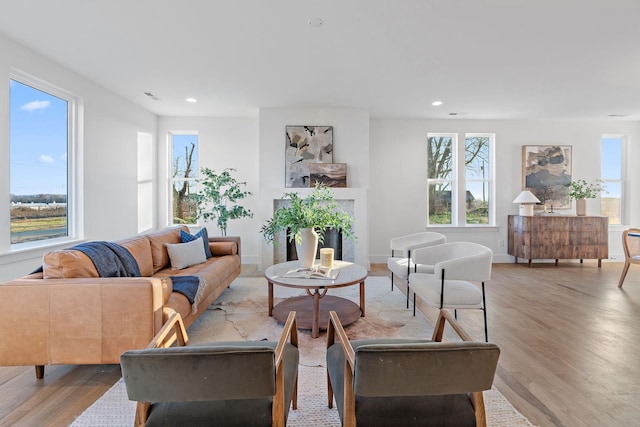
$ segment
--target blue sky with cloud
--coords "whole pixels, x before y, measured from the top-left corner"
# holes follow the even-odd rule
[[[14,195],[49,194],[67,194],[67,132],[68,114],[66,101],[16,81],[12,80],[10,84],[10,138],[11,142],[10,159],[10,192]]]

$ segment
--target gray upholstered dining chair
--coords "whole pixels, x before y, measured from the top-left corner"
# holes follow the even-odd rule
[[[279,342],[267,341],[250,341],[216,342],[190,346],[179,314],[174,314],[147,349],[127,351],[121,355],[121,367],[129,399],[137,401],[135,426],[285,426],[290,406],[297,407],[297,379],[299,355],[297,347],[297,335],[295,312],[290,312]],[[179,346],[170,346],[176,340]]]
[[[411,253],[416,249],[446,243],[446,236],[440,233],[434,232],[419,232],[390,239],[391,256],[387,260],[387,266],[391,273],[391,289],[393,290],[395,276],[407,282],[409,274],[413,271],[418,271],[428,273],[433,272],[433,266],[427,265],[418,265],[412,262]],[[409,290],[407,287],[407,308],[409,308]]]
[[[334,396],[343,426],[423,426],[427,425],[448,426],[486,426],[484,402],[482,391],[492,387],[500,350],[495,344],[480,342],[471,342],[469,337],[448,312],[441,310],[431,340],[419,339],[373,339],[350,341],[335,312],[331,312],[327,336],[328,407],[332,408]],[[442,342],[444,327],[448,321],[463,342]]]

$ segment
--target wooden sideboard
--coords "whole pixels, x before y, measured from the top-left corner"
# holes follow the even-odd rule
[[[601,260],[608,258],[608,217],[598,216],[530,216],[508,215],[508,254],[514,256],[516,264],[519,258],[528,259],[530,267],[533,259],[555,259],[556,266],[559,259],[579,259],[582,263],[582,259],[598,259],[598,267],[601,267]]]

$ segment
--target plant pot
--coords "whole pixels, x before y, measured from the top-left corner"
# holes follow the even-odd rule
[[[586,216],[586,199],[582,198],[583,199],[577,199],[576,202],[576,215],[581,216]]]
[[[298,258],[299,266],[303,268],[308,268],[312,267],[315,261],[318,244],[318,236],[314,228],[305,228],[300,231],[302,239],[300,243],[296,242],[296,249]]]

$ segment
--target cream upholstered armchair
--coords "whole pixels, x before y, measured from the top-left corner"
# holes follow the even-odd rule
[[[428,273],[433,272],[433,267],[429,265],[418,265],[412,261],[412,251],[419,248],[441,244],[446,242],[446,237],[442,234],[434,232],[422,232],[398,237],[390,239],[391,256],[387,260],[387,266],[391,273],[391,288],[393,291],[394,281],[394,275],[406,281],[411,271],[418,271]],[[409,289],[407,289],[407,308],[409,308]]]
[[[491,388],[496,370],[500,349],[494,344],[472,341],[447,311],[441,311],[431,340],[419,339],[394,339],[384,338],[350,341],[341,325],[336,312],[331,312],[327,336],[328,407],[332,408],[334,396],[342,423],[344,427],[393,425],[412,426],[436,425],[441,426],[486,426],[483,391]],[[463,342],[441,342],[446,321],[450,324]]]
[[[121,367],[129,399],[138,401],[134,426],[199,425],[236,426],[285,426],[290,406],[297,407],[297,379],[299,355],[297,347],[297,335],[295,312],[290,312],[279,342],[261,341],[215,342],[198,345],[190,345],[179,314],[174,314],[147,349],[127,351],[121,355]],[[177,339],[179,346],[169,347]]]
[[[479,309],[483,311],[484,323],[485,341],[488,341],[485,289],[485,282],[491,278],[492,262],[492,252],[489,248],[479,244],[468,242],[451,242],[433,247],[420,248],[413,252],[413,261],[418,264],[431,264],[434,268],[433,273],[412,272],[409,276],[409,285],[414,293],[414,316],[416,308],[416,295],[428,305],[444,309],[453,309],[457,318],[457,309]],[[472,281],[480,283],[479,289]]]

